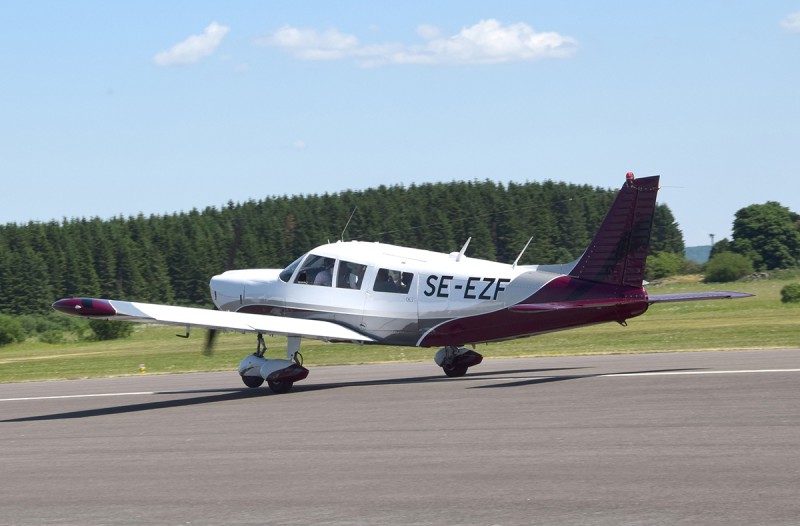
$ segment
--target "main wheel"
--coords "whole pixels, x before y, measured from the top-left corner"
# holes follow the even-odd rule
[[[241,377],[243,382],[247,387],[254,388],[260,387],[263,384],[264,380],[261,376],[251,376],[247,375]]]
[[[274,393],[278,394],[282,394],[286,393],[291,390],[293,386],[293,382],[289,381],[268,381],[268,386]]]
[[[446,366],[442,368],[446,376],[453,378],[458,377],[462,377],[466,375],[469,366],[450,365],[452,366]]]

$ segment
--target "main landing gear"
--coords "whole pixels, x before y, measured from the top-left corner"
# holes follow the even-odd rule
[[[258,388],[266,380],[269,387],[276,394],[287,393],[293,386],[294,382],[305,379],[310,371],[302,366],[302,356],[299,351],[301,337],[297,336],[289,336],[287,342],[287,359],[267,359],[263,357],[267,347],[260,332],[257,337],[257,348],[255,353],[246,357],[239,365],[238,371],[245,385],[251,388]]]
[[[434,357],[434,361],[440,366],[448,377],[463,377],[467,372],[468,368],[479,364],[482,360],[482,355],[466,347],[448,346],[438,350]]]

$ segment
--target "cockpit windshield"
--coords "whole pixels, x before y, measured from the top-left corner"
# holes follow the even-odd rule
[[[306,254],[304,254],[290,264],[279,274],[279,278],[283,281],[288,283],[295,270],[299,265],[304,258],[305,258]]]

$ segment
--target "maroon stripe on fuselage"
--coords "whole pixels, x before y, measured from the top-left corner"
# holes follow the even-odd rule
[[[620,322],[644,313],[648,306],[647,297],[643,288],[623,287],[591,282],[566,276],[553,280],[520,304],[551,303],[615,298],[624,299],[626,304],[573,309],[567,308],[549,311],[519,313],[505,309],[487,314],[450,320],[435,328],[420,342],[420,346],[442,346],[503,340],[588,325],[613,321]]]

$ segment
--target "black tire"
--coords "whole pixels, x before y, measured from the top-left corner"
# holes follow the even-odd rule
[[[455,366],[443,367],[444,374],[449,377],[454,378],[458,377],[462,377],[466,375],[468,368],[467,366],[463,366],[453,365]]]
[[[263,384],[264,380],[261,376],[241,376],[242,380],[244,384],[248,387],[253,388],[258,388]]]
[[[293,386],[293,382],[287,381],[268,381],[268,385],[271,390],[276,394],[282,394],[286,393],[291,390]]]

